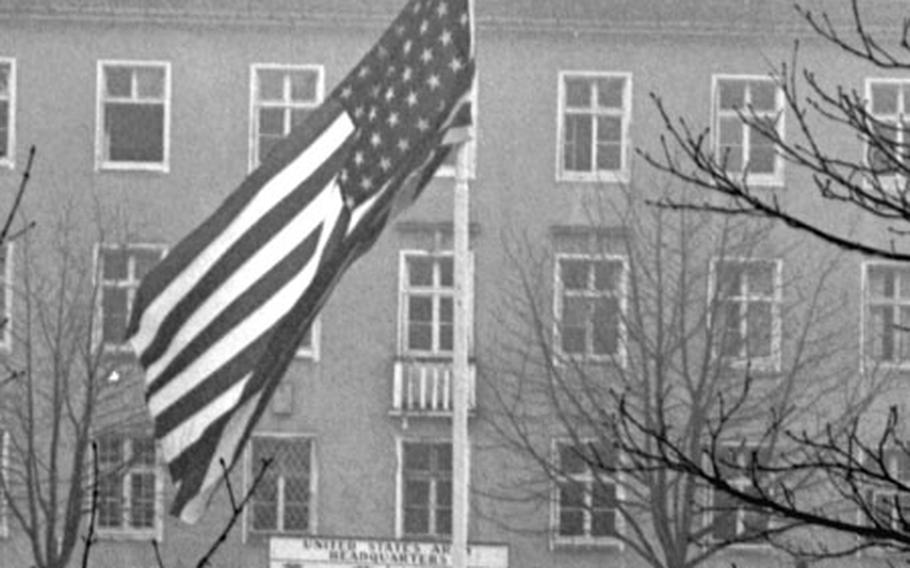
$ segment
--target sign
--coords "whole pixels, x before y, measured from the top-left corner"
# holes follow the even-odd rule
[[[404,540],[358,539],[339,537],[272,537],[270,541],[269,568],[426,568],[451,566],[451,544],[444,542],[431,542]],[[508,568],[508,549],[507,545],[468,544],[467,568]]]

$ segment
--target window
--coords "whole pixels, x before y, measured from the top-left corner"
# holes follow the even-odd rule
[[[771,519],[769,514],[748,505],[723,491],[711,490],[712,497],[710,507],[712,515],[711,532],[713,539],[720,542],[742,542],[755,541],[761,538],[771,526]],[[748,495],[754,494],[756,490],[752,477],[754,463],[767,463],[769,452],[754,445],[744,444],[734,445],[718,445],[716,453],[718,471],[731,486]],[[760,484],[764,483],[769,475],[757,469],[754,474]]]
[[[865,308],[864,351],[867,358],[880,364],[901,366],[910,364],[910,266],[890,263],[865,263],[864,268]]]
[[[889,178],[895,187],[904,188],[907,182],[907,174],[910,167],[910,79],[877,79],[866,81],[866,93],[869,106],[868,111],[873,120],[869,127],[876,133],[876,137],[886,145],[883,149],[867,143],[866,159],[869,166],[877,175]]]
[[[323,95],[323,70],[321,66],[300,66],[265,64],[258,64],[251,67],[251,127],[250,170],[255,169],[265,158],[277,142],[289,134],[292,128],[301,124],[309,114],[321,102]]]
[[[263,458],[272,460],[251,500],[249,508],[249,529],[255,533],[312,533],[311,508],[314,481],[312,452],[314,446],[309,438],[293,436],[255,436],[251,439],[252,475],[258,474]]]
[[[553,531],[555,544],[578,544],[607,539],[618,536],[621,521],[618,511],[621,489],[616,480],[617,455],[613,448],[588,440],[582,440],[577,442],[557,441],[555,445],[557,479],[554,490]]]
[[[450,357],[453,349],[454,327],[454,258],[451,253],[435,254],[420,252],[403,252],[401,258],[401,292],[399,308],[401,325],[400,342],[400,350],[402,354],[416,356],[439,356]]]
[[[720,321],[715,328],[719,353],[723,357],[736,364],[749,364],[753,369],[773,371],[779,367],[780,355],[780,345],[781,261],[757,259],[715,259],[713,263],[713,280],[716,287],[714,299],[717,303],[714,310]]]
[[[156,452],[153,438],[144,436],[105,435],[97,439],[97,453],[99,474],[97,520],[99,531],[111,534],[132,534],[146,538],[150,535],[160,535],[162,495],[162,485],[156,458]]]
[[[910,495],[897,489],[894,484],[885,484],[887,486],[868,490],[867,503],[871,508],[871,513],[876,518],[870,519],[870,524],[878,524],[896,531],[906,531],[906,523],[910,521]],[[898,448],[883,449],[883,459],[887,474],[891,475],[898,483],[910,484],[910,455]]]
[[[15,60],[8,58],[0,58],[0,167],[12,168],[14,164],[15,144],[16,82],[16,73]]]
[[[100,61],[98,69],[98,99],[96,145],[96,169],[135,169],[168,171],[170,104],[170,68],[168,63],[154,62]]]
[[[427,442],[402,442],[400,461],[401,466],[402,526],[403,536],[447,536],[451,534],[452,526],[452,445],[448,442]]]
[[[631,110],[631,73],[606,73],[562,72],[559,78],[559,110],[558,179],[572,181],[628,181],[628,135]]]
[[[96,273],[100,278],[99,296],[101,340],[106,349],[126,349],[124,338],[135,293],[140,281],[164,256],[165,249],[162,245],[140,244],[132,244],[116,245],[102,244],[97,247],[96,262],[100,263]]]
[[[623,344],[624,326],[622,319],[625,307],[625,299],[627,263],[625,257],[615,256],[576,254],[558,254],[556,264],[555,305],[558,345],[565,355],[593,358],[616,358],[622,364],[625,353]]]
[[[747,125],[741,116],[745,116],[748,122],[761,122],[774,129],[782,136],[784,131],[784,102],[782,93],[771,77],[737,76],[715,76],[713,88],[714,98],[714,145],[718,158],[728,173],[739,176],[746,174],[748,182],[758,185],[783,185],[783,161],[776,151],[774,143],[754,126]]]

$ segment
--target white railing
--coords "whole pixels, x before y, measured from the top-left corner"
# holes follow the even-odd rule
[[[452,364],[450,360],[399,359],[395,361],[394,370],[393,399],[392,414],[450,415],[452,411]],[[475,366],[472,362],[469,366],[469,410],[473,410],[475,406]]]

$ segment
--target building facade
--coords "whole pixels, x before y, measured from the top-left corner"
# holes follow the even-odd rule
[[[508,565],[522,568],[648,565],[614,535],[624,527],[615,504],[622,490],[571,492],[554,482],[542,501],[533,507],[496,495],[511,469],[527,466],[500,447],[493,421],[494,394],[480,371],[502,332],[501,310],[515,290],[509,276],[508,233],[558,247],[591,227],[590,202],[628,190],[656,196],[670,183],[638,157],[636,149],[657,152],[664,124],[649,94],[661,95],[669,109],[699,127],[712,125],[712,144],[728,156],[728,169],[742,171],[789,205],[832,227],[855,223],[847,211],[817,209],[809,176],[783,161],[763,139],[744,127],[738,110],[749,106],[792,137],[800,137],[768,72],[792,56],[792,39],[813,37],[786,1],[558,1],[477,2],[477,137],[469,147],[471,201],[471,401],[472,489],[469,540],[508,550]],[[275,142],[306,117],[373,43],[401,1],[104,1],[31,3],[0,1],[0,206],[10,208],[33,144],[38,149],[24,206],[40,249],[50,247],[63,210],[76,230],[68,243],[93,265],[99,292],[97,339],[110,357],[130,358],[121,342],[132,297],[142,276],[256,167]],[[249,486],[263,457],[275,458],[237,526],[215,557],[214,566],[268,567],[270,536],[307,537],[375,542],[444,542],[451,533],[451,357],[453,341],[452,163],[445,165],[422,197],[344,277],[307,338],[250,442],[245,461],[232,478],[236,490]],[[165,567],[194,565],[229,517],[229,501],[222,490],[200,524],[186,527],[165,513],[173,490],[147,430],[108,428],[97,433],[99,470],[99,493],[92,567],[150,568],[157,563],[150,540],[157,540]],[[567,249],[550,260],[548,290],[563,352],[586,357],[623,357],[623,328],[615,314],[625,303],[627,262],[621,254],[597,259]],[[866,356],[898,370],[910,362],[910,346],[900,330],[907,315],[903,267],[850,256],[842,267],[843,313],[856,338],[850,364]],[[723,354],[774,369],[787,346],[777,307],[791,298],[786,288],[793,260],[756,256],[712,264],[717,279],[738,282],[722,299],[741,316]],[[800,56],[807,65],[840,68],[836,80],[867,95],[876,114],[902,124],[910,108],[910,78],[867,68],[818,39],[804,39]],[[716,553],[704,565],[796,566],[794,557],[754,545]],[[8,510],[1,508],[0,567],[31,565],[29,543]],[[3,302],[11,323],[0,340],[7,355],[17,350],[18,244],[7,257]],[[875,29],[888,30],[900,2],[881,2],[873,15]],[[862,142],[831,136],[832,148],[862,157]],[[723,530],[744,533],[755,520],[739,510]],[[855,234],[872,239],[889,238],[875,227],[855,225]],[[830,565],[867,565],[878,556],[830,560]],[[128,363],[123,364],[124,389],[138,378]],[[569,469],[583,482],[594,474],[580,464]],[[553,433],[554,459],[570,460]]]

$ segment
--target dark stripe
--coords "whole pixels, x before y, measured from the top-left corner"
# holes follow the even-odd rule
[[[316,250],[323,228],[321,224],[249,288],[218,314],[209,325],[187,343],[163,371],[147,388],[147,398],[152,397],[182,372],[200,356],[210,349],[213,345],[271,297],[310,262]]]
[[[156,331],[154,339],[140,356],[141,365],[146,368],[163,355],[182,326],[212,294],[220,288],[227,279],[301,211],[308,206],[331,181],[349,151],[350,142],[346,142],[308,178],[259,220],[231,246],[224,253],[201,279],[171,309]]]
[[[178,275],[192,262],[207,245],[221,233],[267,182],[316,140],[328,126],[332,124],[344,110],[336,101],[328,101],[309,115],[303,125],[293,130],[287,137],[277,144],[275,150],[269,154],[263,164],[248,176],[235,191],[230,194],[216,211],[171,250],[164,260],[144,278],[137,292],[127,333],[127,338],[135,334],[143,313],[147,307],[168,285]]]

